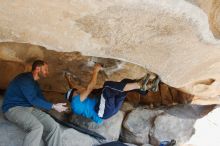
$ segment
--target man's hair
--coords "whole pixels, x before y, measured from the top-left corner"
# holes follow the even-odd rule
[[[36,68],[37,67],[43,66],[43,65],[47,64],[45,61],[41,60],[35,60],[32,65],[32,70],[33,72]]]
[[[65,95],[65,97],[71,104],[73,93],[76,91],[78,90],[76,88],[73,88],[69,89]]]

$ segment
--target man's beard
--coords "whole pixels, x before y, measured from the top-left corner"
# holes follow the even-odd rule
[[[46,76],[41,72],[39,72],[38,75],[40,79],[42,78],[46,78]]]

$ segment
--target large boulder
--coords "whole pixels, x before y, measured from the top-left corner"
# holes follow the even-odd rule
[[[98,125],[94,122],[88,119],[81,116],[76,115],[72,115],[71,120],[71,122],[75,124],[88,129],[92,131],[94,131],[98,133],[106,138],[106,141],[115,141],[119,140],[119,136],[120,136],[122,122],[124,118],[124,112],[120,111],[117,114],[110,118],[104,121],[102,125]]]
[[[154,122],[154,126],[151,130],[151,143],[154,145],[159,145],[160,142],[163,141],[175,139],[177,141],[177,145],[180,145],[186,143],[194,133],[194,124],[195,122],[199,117],[190,106],[182,107],[184,106],[177,106],[170,109],[166,112],[156,117]]]
[[[146,144],[150,142],[149,137],[149,133],[153,126],[153,124],[155,117],[159,115],[162,111],[158,110],[159,111],[155,110],[155,111],[142,108],[138,108],[129,113],[127,117],[123,123],[123,129],[121,135],[122,140],[127,142],[134,143],[139,145],[144,144]]]
[[[28,43],[42,46],[50,50],[54,50],[60,52],[81,52],[83,55],[117,59],[123,61],[130,62],[145,67],[151,71],[157,73],[162,78],[163,82],[173,87],[179,88],[194,95],[198,95],[204,97],[216,97],[219,93],[220,78],[218,71],[220,66],[218,59],[220,55],[219,48],[219,39],[217,41],[210,30],[210,24],[217,37],[219,32],[219,2],[216,0],[205,1],[197,0],[172,0],[166,1],[162,0],[156,1],[149,0],[125,1],[127,0],[111,1],[87,0],[82,3],[76,0],[70,1],[57,1],[52,3],[48,0],[44,1],[40,0],[17,0],[13,3],[7,1],[1,0],[0,26],[0,42],[11,42]],[[13,52],[13,48],[7,47],[4,52],[0,52],[0,57],[7,60],[17,61],[22,57]],[[22,56],[38,57],[45,58],[46,56],[37,51],[41,48],[35,48],[35,51],[28,51],[22,54]],[[71,57],[57,60],[60,63],[69,59],[71,63]],[[61,80],[54,78],[57,82]],[[62,90],[57,87],[56,89]],[[51,56],[55,54],[51,53]]]
[[[217,123],[219,118],[213,118],[208,121],[208,119],[214,115],[218,116],[218,108],[213,110],[214,106],[207,106],[175,105],[177,106],[172,106],[168,108],[162,107],[151,109],[148,107],[139,107],[128,114],[123,123],[123,128],[121,134],[121,139],[124,141],[140,145],[150,144],[155,145],[159,145],[161,141],[169,141],[173,139],[176,140],[177,145],[189,145],[191,144],[197,146],[201,143],[205,142],[206,145],[212,145],[213,141],[217,142],[218,136],[215,136],[218,129],[218,124],[215,126],[210,123]],[[207,126],[212,127],[209,131],[213,134],[207,135],[204,132]],[[199,138],[206,135],[206,140],[204,137],[203,142],[198,141]],[[207,115],[211,111],[211,113]]]
[[[63,146],[82,146],[80,145],[86,146],[97,145],[100,143],[95,139],[93,138],[88,135],[83,134],[77,131],[70,128],[63,128],[62,136],[62,140]]]

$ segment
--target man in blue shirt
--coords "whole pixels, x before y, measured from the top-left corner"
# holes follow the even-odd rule
[[[99,89],[101,91],[99,95],[95,98],[88,98],[88,97],[93,90],[96,84],[98,72],[102,69],[101,65],[97,64],[96,64],[94,68],[92,78],[90,82],[86,88],[83,88],[72,82],[71,81],[70,77],[66,73],[65,77],[68,83],[70,88],[67,92],[66,94],[66,98],[70,101],[72,110],[72,112],[78,115],[81,115],[92,120],[98,124],[101,124],[103,121],[103,119],[107,119],[109,118],[118,112],[126,96],[129,91],[135,91],[141,94],[147,94],[148,91],[157,92],[158,90],[158,86],[160,81],[159,77],[155,74],[147,74],[142,78],[138,80],[124,79],[121,82],[107,81],[104,83],[103,88]]]
[[[53,109],[60,112],[67,110],[64,103],[53,104],[47,101],[46,100],[42,93],[37,80],[47,77],[49,73],[48,70],[48,64],[41,60],[36,60],[32,65],[32,72],[28,72],[17,75],[10,83],[5,93],[2,108],[3,113],[7,119],[23,129],[26,133],[26,137],[25,137],[23,145],[26,146],[39,146],[42,137],[47,144],[45,145],[54,146],[61,146],[61,135],[59,125],[47,114],[39,109],[49,110]]]

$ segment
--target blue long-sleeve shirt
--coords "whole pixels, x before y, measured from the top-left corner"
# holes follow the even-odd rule
[[[5,93],[2,107],[2,111],[5,113],[6,112],[11,108],[17,106],[32,107],[32,106],[43,109],[50,110],[52,107],[52,103],[46,101],[44,96],[43,95],[39,86],[38,82],[34,80],[33,76],[31,72],[26,72],[28,73],[24,73],[20,74],[13,79],[10,83]]]

